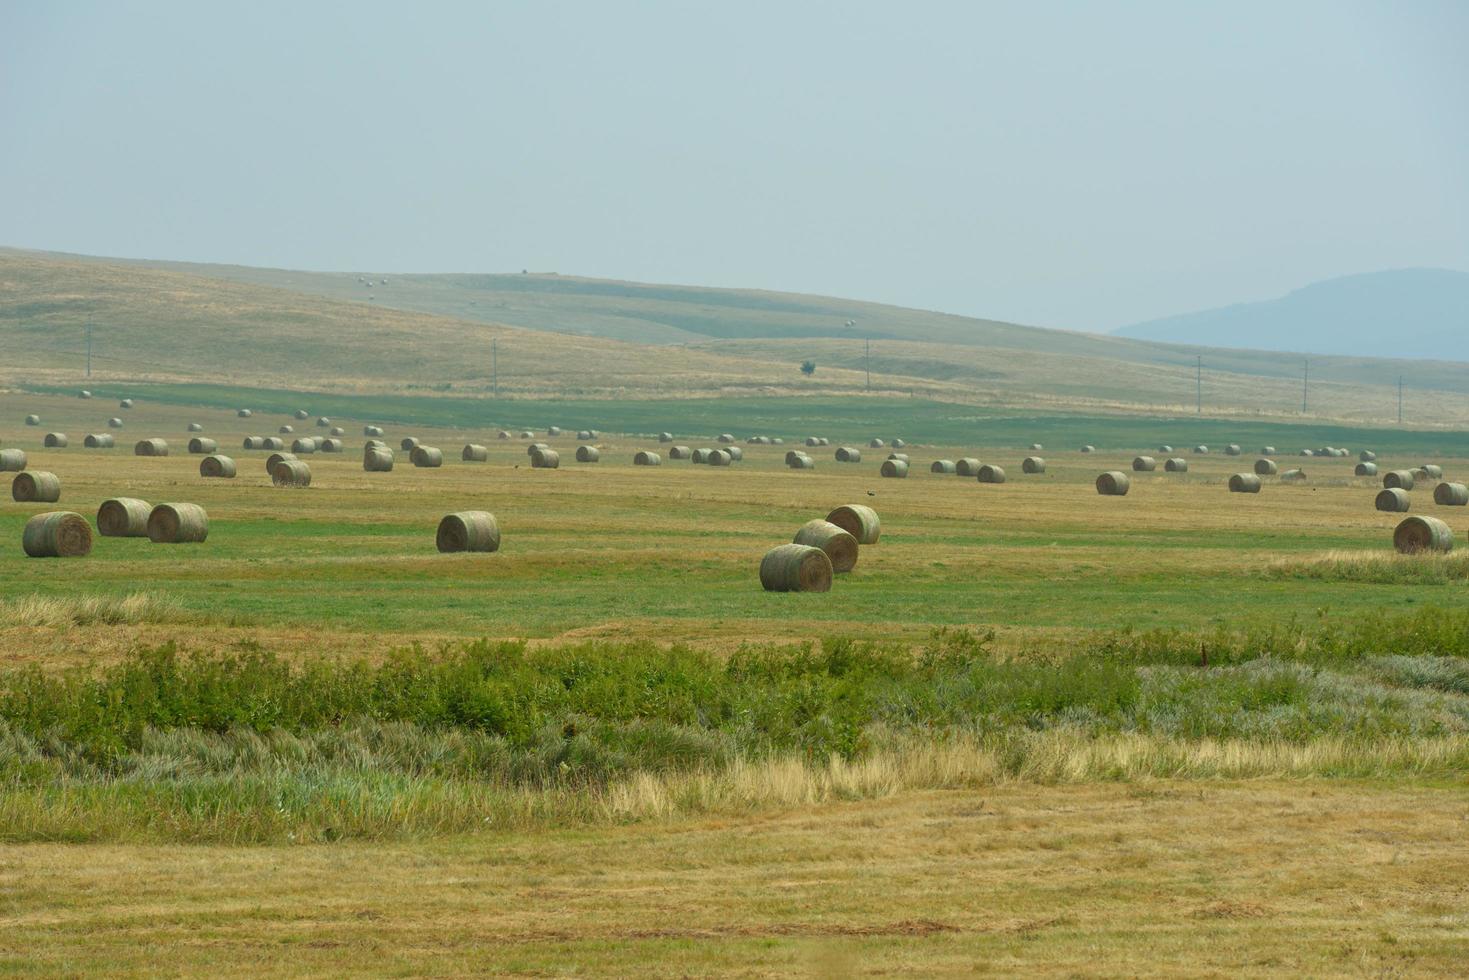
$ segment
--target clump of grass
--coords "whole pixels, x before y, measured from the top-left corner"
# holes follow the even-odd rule
[[[167,596],[146,592],[137,592],[122,596],[54,596],[28,595],[0,602],[0,621],[8,625],[49,627],[80,626],[99,624],[122,625],[184,622],[190,618],[176,602]]]
[[[1469,552],[1443,554],[1427,553],[1405,555],[1390,551],[1369,551],[1331,550],[1316,554],[1279,559],[1264,568],[1263,575],[1275,579],[1300,579],[1381,584],[1445,584],[1469,581]]]

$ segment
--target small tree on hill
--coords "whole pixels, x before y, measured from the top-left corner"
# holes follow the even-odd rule
[[[803,362],[800,367],[801,372],[808,377],[814,374],[816,369],[816,365],[814,361],[808,359]]]

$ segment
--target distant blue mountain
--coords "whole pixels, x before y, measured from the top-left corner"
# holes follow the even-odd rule
[[[1233,305],[1217,309],[1168,317],[1119,328],[1111,332],[1123,337],[1191,344],[1357,356],[1420,358],[1469,362],[1469,273],[1438,269],[1404,269],[1347,276],[1311,284],[1274,300]]]

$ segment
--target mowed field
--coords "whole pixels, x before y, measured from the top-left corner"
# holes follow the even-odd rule
[[[1461,626],[1469,565],[1394,555],[1390,533],[1401,516],[1375,512],[1380,479],[1354,478],[1355,451],[1374,448],[1382,470],[1436,462],[1449,480],[1469,476],[1461,435],[1360,432],[1351,459],[1300,459],[1293,454],[1343,434],[1269,429],[1281,469],[1304,468],[1302,485],[1267,478],[1260,495],[1229,494],[1229,474],[1250,470],[1258,444],[1226,458],[1219,438],[1229,423],[1199,424],[1209,455],[1178,443],[1188,474],[1163,474],[1157,446],[1134,418],[1078,431],[1064,417],[1039,420],[1048,472],[1023,475],[1015,420],[974,427],[992,438],[957,439],[958,423],[918,425],[925,409],[819,405],[821,420],[711,426],[707,405],[670,406],[664,424],[682,445],[713,446],[720,431],[733,432],[746,459],[725,470],[670,460],[654,437],[601,432],[601,462],[574,461],[585,408],[546,405],[537,436],[562,451],[559,470],[532,470],[523,439],[497,440],[499,427],[529,428],[533,402],[471,425],[446,402],[432,424],[394,422],[390,411],[331,416],[347,433],[341,456],[311,455],[312,487],[277,489],[265,473],[265,453],[239,447],[288,423],[307,435],[325,431],[290,417],[278,391],[249,419],[184,389],[141,398],[129,411],[112,398],[0,393],[0,448],[24,448],[30,469],[57,473],[64,483],[59,504],[0,503],[0,963],[13,973],[140,975],[1450,975],[1469,959],[1469,633]],[[520,705],[441,715],[414,706],[361,719],[297,704],[340,680],[380,707],[386,677],[403,683],[476,638],[529,640],[525,699],[542,705],[576,693],[598,658],[647,659],[630,671],[632,714],[596,713],[627,693],[613,666],[564,714],[535,715],[539,729],[518,735]],[[52,508],[93,517],[103,499],[200,503],[211,516],[209,540],[196,546],[99,537],[87,560],[29,560],[19,550],[28,516]],[[772,594],[760,590],[759,558],[802,524],[845,502],[873,505],[884,537],[826,594]],[[392,473],[363,473],[362,424],[383,424],[391,446],[407,435],[445,450],[441,469],[412,468],[404,452]],[[498,554],[440,555],[433,546],[442,515],[488,510],[504,535]],[[240,465],[235,480],[204,480],[187,448],[190,421]],[[1161,469],[1115,499],[1097,495],[1092,480],[1148,451]],[[928,473],[928,463],[961,455],[1004,466],[1003,486]],[[882,479],[870,436],[907,439],[913,473],[906,480]],[[260,656],[297,671],[325,663],[364,666],[360,672],[283,682],[275,668],[252,675]],[[788,471],[782,456],[806,434],[830,435],[813,472]],[[1469,541],[1469,512],[1434,506],[1431,486],[1413,490],[1413,513],[1438,515]],[[175,698],[141,727],[106,728],[107,715]],[[248,677],[262,677],[261,702],[243,722],[216,689],[249,701]],[[113,450],[80,447],[85,434],[125,418]],[[171,641],[199,668],[137,657]],[[172,449],[164,460],[132,456],[138,439],[163,437]],[[1353,632],[1379,620],[1402,624],[1403,636]],[[836,464],[836,445],[861,444],[860,464]],[[466,442],[490,447],[484,464],[459,461]],[[641,448],[664,453],[657,469],[632,466]],[[68,449],[44,450],[46,431],[67,432]],[[520,654],[467,654],[476,669]],[[782,446],[745,445],[757,433],[785,438]]]

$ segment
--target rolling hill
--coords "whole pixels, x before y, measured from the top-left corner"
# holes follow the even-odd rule
[[[1312,284],[1274,300],[1241,304],[1149,321],[1115,330],[1114,336],[1183,343],[1373,357],[1435,358],[1469,362],[1469,273],[1439,269],[1406,269],[1341,277]]]

